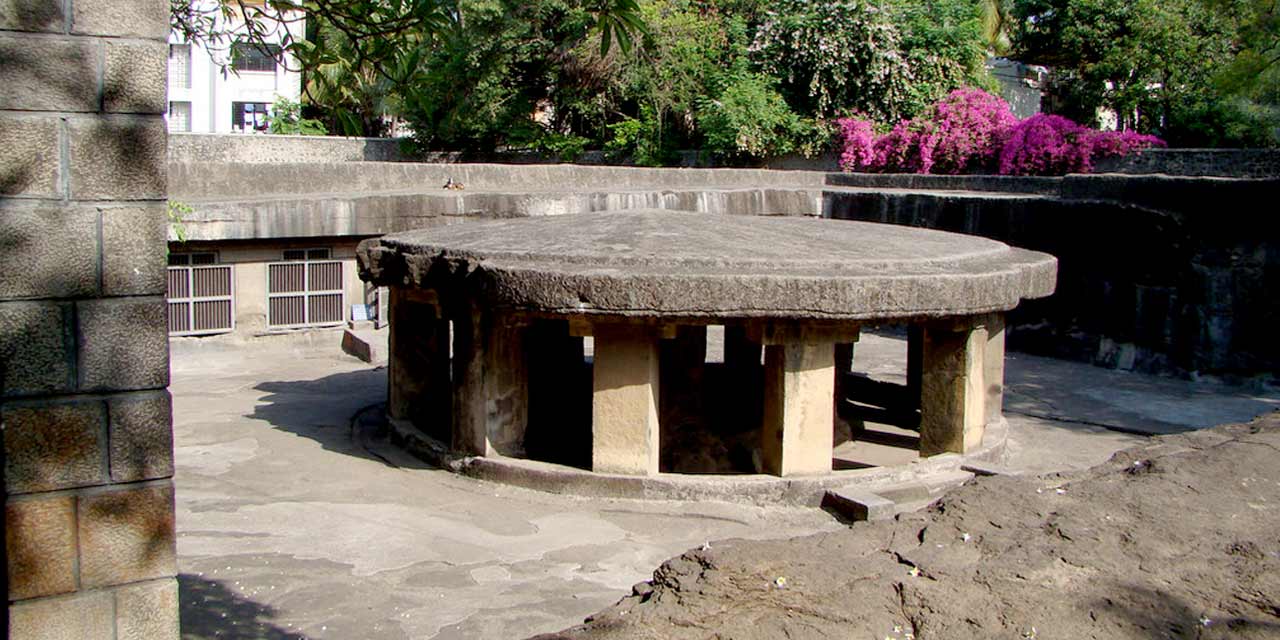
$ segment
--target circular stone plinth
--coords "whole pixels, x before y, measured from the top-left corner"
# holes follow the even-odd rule
[[[360,244],[361,277],[378,285],[435,288],[497,306],[545,313],[681,318],[879,319],[968,315],[1013,309],[1022,299],[1049,296],[1056,286],[1056,259],[1046,254],[1018,249],[985,238],[894,225],[810,218],[746,216],[653,210],[628,210],[549,217],[486,221],[394,234]]]
[[[908,487],[938,490],[959,484],[975,475],[969,468],[997,465],[1004,455],[1009,427],[1005,418],[987,424],[981,446],[967,454],[945,454],[917,460],[907,464],[786,477],[759,474],[715,475],[664,473],[642,476],[605,474],[552,463],[498,456],[492,457],[457,455],[406,421],[391,419],[389,425],[393,440],[413,454],[433,465],[469,477],[545,492],[583,497],[654,500],[715,501],[762,505],[821,506],[827,490],[840,489],[869,492]]]

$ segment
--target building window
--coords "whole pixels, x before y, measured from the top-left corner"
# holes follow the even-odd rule
[[[275,72],[277,67],[277,61],[281,51],[280,47],[275,45],[264,45],[260,46],[244,43],[234,44],[232,52],[232,68],[237,72]]]
[[[185,254],[169,254],[167,308],[169,334],[174,336],[205,335],[230,332],[234,329],[234,293],[232,265],[218,265],[215,253],[189,253]]]
[[[191,116],[191,103],[182,101],[169,101],[168,122],[168,130],[171,132],[190,132],[192,129]]]
[[[190,89],[192,85],[191,66],[191,48],[189,44],[170,44],[168,58],[168,79],[171,87],[182,89]]]
[[[243,132],[252,131],[264,132],[268,130],[269,116],[267,103],[239,102],[232,102],[232,130]]]
[[[268,263],[268,326],[274,328],[291,328],[335,325],[344,321],[344,300],[343,265],[341,261],[330,259],[329,249],[294,249],[283,251],[282,262]]]

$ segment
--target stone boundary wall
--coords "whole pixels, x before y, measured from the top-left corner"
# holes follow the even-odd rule
[[[331,163],[364,161],[385,162],[410,162],[440,164],[483,163],[538,165],[562,163],[559,157],[535,151],[483,152],[448,152],[414,153],[407,142],[399,139],[292,135],[176,133],[170,136],[169,156],[170,162],[226,162],[259,164],[270,163]],[[827,154],[813,158],[791,155],[768,159],[761,168],[787,170],[838,171],[838,154]],[[679,151],[674,166],[685,168],[744,167],[743,161],[695,151]],[[601,150],[588,150],[568,164],[584,165],[631,166],[626,160],[610,160]]]
[[[1280,149],[1151,149],[1138,154],[1098,162],[1094,173],[1159,174],[1182,176],[1198,176],[1250,178],[1280,177]]]
[[[1280,299],[1269,293],[1280,289],[1280,244],[1272,233],[1270,217],[1255,210],[1280,195],[1280,181],[1114,175],[1066,176],[1059,196],[1001,194],[984,197],[945,191],[892,192],[888,191],[827,192],[825,206],[830,217],[902,224],[988,236],[1022,248],[1044,251],[1059,258],[1059,287],[1050,299],[1027,301],[1010,315],[1011,348],[1130,370],[1221,375],[1231,378],[1275,377],[1280,368],[1280,344],[1273,333],[1280,324]]]
[[[822,188],[827,182],[827,174],[820,172],[749,169],[645,168],[623,166],[466,164],[366,162],[246,164],[213,162],[170,162],[171,197],[182,201],[235,200],[318,194],[345,196],[383,192],[447,194],[458,195],[487,191],[514,192],[568,192],[590,190],[622,191],[704,188]],[[447,191],[442,188],[448,179],[463,184],[463,190]]]
[[[166,91],[168,6],[148,0],[6,0],[0,3],[0,282],[0,423],[3,427],[8,638],[54,638],[176,639],[179,633],[175,551],[172,443],[165,308]]]

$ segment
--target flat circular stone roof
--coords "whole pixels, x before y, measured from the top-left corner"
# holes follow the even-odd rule
[[[1055,288],[1057,263],[1051,255],[1018,249],[986,238],[895,225],[796,217],[770,217],[712,214],[647,209],[486,221],[399,233],[364,242],[360,248],[361,277],[381,285],[431,288],[447,295],[481,297],[489,304],[535,312],[602,315],[708,318],[864,319],[964,315],[1012,309],[1023,299],[1048,296]]]

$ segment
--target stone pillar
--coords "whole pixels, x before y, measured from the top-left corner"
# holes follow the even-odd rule
[[[939,322],[925,326],[922,348],[921,405],[921,456],[930,456],[948,452],[967,453],[981,445],[986,419],[986,387],[984,383],[985,354],[988,338],[986,329],[980,326],[962,326]]]
[[[178,638],[171,417],[166,320],[166,133],[167,5],[133,0],[65,3],[52,0],[5,2],[0,9],[0,295],[0,422],[3,426],[8,638]]]
[[[1001,419],[1004,393],[1005,341],[1005,322],[1003,314],[992,314],[986,319],[987,340],[984,353],[984,382],[986,386],[985,411],[985,421],[989,424]]]
[[[389,312],[392,317],[389,340],[388,377],[388,414],[392,418],[411,422],[420,431],[446,443],[452,439],[451,416],[452,391],[450,377],[450,335],[448,321],[442,318],[436,300],[427,298],[423,292],[396,287],[391,290]]]
[[[616,324],[599,324],[594,327],[594,353],[592,434],[593,438],[592,471],[636,475],[656,475],[659,471],[659,337],[651,328],[620,323]]]
[[[453,322],[453,427],[452,448],[471,455],[523,455],[523,441],[528,419],[528,379],[523,342],[523,324],[508,312],[479,310],[469,305],[448,313]]]
[[[762,452],[764,471],[781,476],[831,472],[834,429],[834,342],[791,342],[782,344],[771,344],[765,347],[764,417],[762,429]]]

